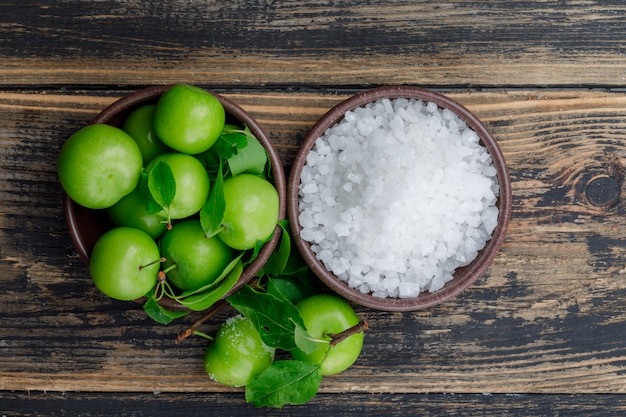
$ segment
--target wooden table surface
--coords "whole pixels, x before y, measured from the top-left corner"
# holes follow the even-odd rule
[[[0,416],[71,416],[322,415],[595,416],[624,415],[626,408],[626,114],[626,5],[621,0],[523,1],[306,0],[156,1],[13,1],[0,1]],[[354,93],[380,85],[404,84],[430,88],[455,98],[481,118],[499,142],[511,172],[514,206],[507,238],[493,265],[475,284],[450,301],[422,311],[395,314],[358,307],[357,312],[370,323],[358,363],[343,373],[324,379],[318,395],[306,405],[260,410],[244,402],[242,391],[211,383],[201,364],[206,341],[198,336],[176,345],[174,335],[197,316],[164,327],[148,319],[138,304],[110,300],[97,291],[72,245],[63,218],[55,158],[64,140],[117,98],[150,84],[191,83],[226,95],[250,112],[271,136],[287,170],[302,138],[324,112]],[[231,311],[225,310],[204,329],[210,332]]]

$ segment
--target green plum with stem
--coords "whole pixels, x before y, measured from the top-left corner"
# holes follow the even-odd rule
[[[161,254],[165,261],[163,267],[166,272],[167,280],[183,291],[192,291],[212,283],[219,277],[233,258],[233,250],[215,236],[207,238],[198,219],[192,218],[174,224],[171,229],[165,232],[160,242]]]
[[[147,234],[139,229],[128,227],[117,227],[108,231],[97,240],[90,255],[89,267],[93,282],[100,291],[111,298],[124,301],[134,300],[145,295],[156,286],[161,257],[156,242]]]
[[[322,375],[331,375],[339,373],[350,367],[358,358],[362,349],[364,337],[363,331],[353,334],[336,344],[331,346],[332,336],[345,331],[350,328],[359,324],[360,320],[353,308],[348,302],[337,296],[330,294],[316,294],[299,301],[296,307],[301,316],[309,335],[321,342],[313,352],[306,353],[298,348],[291,351],[291,355],[296,359],[306,362],[320,364]]]

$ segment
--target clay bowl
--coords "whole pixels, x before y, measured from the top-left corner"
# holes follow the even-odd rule
[[[368,90],[349,98],[328,111],[313,127],[305,138],[294,160],[287,184],[288,202],[287,214],[292,232],[294,242],[312,271],[329,287],[343,297],[359,305],[385,311],[412,311],[427,308],[443,302],[455,296],[472,284],[484,273],[494,260],[503,242],[510,217],[512,196],[509,173],[502,153],[496,141],[480,120],[460,104],[441,94],[420,88],[401,86],[390,86]],[[393,99],[402,97],[434,103],[441,108],[450,110],[460,117],[480,137],[480,143],[489,151],[496,169],[500,192],[497,204],[499,213],[497,225],[489,241],[470,264],[456,269],[452,280],[448,281],[443,288],[435,292],[423,291],[415,298],[385,298],[377,297],[350,287],[327,269],[312,250],[310,243],[300,237],[301,226],[299,220],[299,188],[302,171],[308,154],[315,142],[326,130],[342,120],[346,112],[383,98]]]
[[[105,211],[88,209],[77,204],[64,193],[63,198],[64,215],[74,247],[85,264],[89,266],[89,256],[98,238],[113,227]],[[271,167],[272,181],[279,194],[279,218],[284,220],[286,209],[286,179],[280,158],[276,150],[266,134],[256,121],[247,112],[230,100],[212,92],[224,106],[227,116],[226,123],[245,123],[267,151]],[[170,86],[154,86],[139,90],[121,98],[104,109],[91,123],[103,123],[120,127],[127,116],[137,107],[151,103],[156,103],[162,94]],[[226,296],[231,294],[251,280],[266,262],[280,239],[281,230],[278,225],[272,237],[260,251],[257,258],[245,268],[239,280]],[[171,309],[181,309],[182,305],[170,298],[163,298],[160,304]]]

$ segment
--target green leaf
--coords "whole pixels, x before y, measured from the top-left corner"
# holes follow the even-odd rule
[[[291,350],[297,347],[295,340],[295,330],[296,326],[300,326],[304,328],[304,324],[298,311],[293,304],[286,299],[278,297],[275,295],[257,291],[247,284],[227,299],[230,304],[242,314],[253,322],[260,333],[263,340],[268,346],[285,350]]]
[[[280,276],[282,277],[270,277],[267,282],[267,292],[280,297],[288,299],[291,303],[295,305],[301,300],[318,292],[318,289],[309,284],[304,283],[300,280],[293,276],[286,277]]]
[[[246,131],[250,134],[247,137],[247,145],[242,148],[238,148],[236,153],[227,159],[232,176],[245,172],[258,175],[263,175],[267,159],[267,152],[261,143],[254,137],[250,131],[246,127]]]
[[[186,316],[189,312],[184,310],[176,311],[172,311],[168,310],[162,306],[152,297],[148,297],[147,301],[144,303],[143,308],[147,315],[155,321],[161,324],[165,325],[169,324],[176,319]]]
[[[218,153],[213,150],[213,146],[205,152],[197,156],[198,160],[203,164],[209,175],[211,179],[217,174],[221,160],[222,159]]]
[[[273,236],[272,234],[269,238],[264,241],[258,240],[253,248],[245,251],[244,266],[251,264],[258,256],[261,250],[267,241],[271,240]],[[259,270],[256,275],[258,277],[262,276],[262,270]]]
[[[291,250],[289,256],[289,257],[283,270],[280,274],[284,276],[287,275],[296,275],[301,276],[309,274],[310,272],[308,267],[302,256],[298,250]]]
[[[322,378],[319,364],[310,364],[295,360],[284,360],[274,362],[254,380],[246,385],[245,396],[246,401],[258,407],[269,407],[280,408],[285,405],[296,405],[305,403],[311,399],[317,394]]]
[[[156,214],[163,211],[163,208],[150,197],[151,198],[143,198],[142,201],[143,208],[146,210],[146,213],[151,214]]]
[[[243,253],[240,253],[237,257],[230,261],[228,265],[224,269],[220,275],[213,281],[199,288],[193,290],[189,290],[182,293],[178,296],[180,298],[187,297],[190,295],[196,294],[212,290],[222,283],[222,281],[226,279],[231,272],[237,268],[242,259]]]
[[[261,275],[276,276],[280,275],[286,266],[288,261],[291,250],[291,239],[287,229],[285,222],[279,222],[280,227],[282,228],[282,232],[280,244],[273,252],[261,271]]]
[[[245,129],[242,129],[234,125],[225,125],[219,138],[211,148],[213,153],[219,155],[223,158],[227,159],[234,155],[241,149],[248,145],[248,137],[245,133]]]
[[[230,172],[233,176],[245,172],[258,175],[264,175],[268,158],[266,150],[246,125],[240,127],[233,125],[227,124],[222,131],[221,135],[205,156],[205,163],[209,165],[219,156],[227,161]]]
[[[200,221],[206,237],[209,238],[219,233],[222,228],[222,222],[225,210],[225,202],[223,184],[222,162],[220,161],[219,167],[215,181],[212,187],[208,198],[200,212]]]
[[[240,258],[238,258],[228,266],[223,274],[225,278],[221,282],[218,286],[211,290],[193,294],[179,300],[179,302],[188,308],[195,311],[202,311],[207,309],[218,301],[231,290],[241,276],[243,269],[243,265],[240,260]],[[220,277],[215,281],[220,281]]]
[[[245,134],[245,130],[247,129],[245,122],[240,125],[238,125],[227,123],[224,127],[222,131],[222,134],[238,133]],[[241,146],[245,146],[245,142],[244,144]]]
[[[160,205],[163,209],[167,209],[174,199],[176,192],[176,182],[172,171],[169,165],[163,161],[158,161],[150,171],[148,175],[148,187],[151,195],[155,202]]]
[[[148,174],[144,170],[141,175],[139,185],[138,184],[140,194],[142,197],[142,203],[147,213],[152,214],[156,214],[164,210],[153,198],[148,185]]]
[[[330,339],[318,339],[314,338],[308,333],[304,327],[296,326],[295,330],[294,335],[295,342],[298,348],[307,354],[311,354],[319,350],[322,351],[328,351],[330,343]]]

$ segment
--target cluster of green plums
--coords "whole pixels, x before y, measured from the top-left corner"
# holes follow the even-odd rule
[[[133,300],[148,294],[156,285],[163,270],[167,270],[167,280],[181,291],[191,291],[207,285],[218,278],[238,253],[252,248],[268,239],[275,229],[279,215],[279,196],[273,184],[262,174],[245,172],[225,176],[222,183],[224,208],[219,231],[209,237],[201,223],[199,213],[207,203],[213,181],[201,156],[210,150],[226,127],[226,112],[221,102],[210,92],[195,86],[179,84],[167,89],[156,103],[143,105],[133,110],[119,128],[106,124],[91,124],[77,131],[63,144],[58,157],[58,173],[61,184],[70,198],[78,204],[91,209],[106,210],[116,226],[98,239],[90,255],[90,272],[96,287],[110,297],[121,300]]]
[[[322,342],[313,351],[305,352],[298,348],[292,349],[289,353],[293,359],[313,364],[320,364],[320,375],[333,375],[348,369],[358,358],[362,349],[364,337],[363,332],[355,333],[335,345],[330,344],[332,335],[336,335],[358,324],[359,318],[350,304],[342,298],[332,294],[320,293],[305,298],[296,303],[296,307],[303,321],[309,336]],[[247,385],[271,365],[274,360],[275,350],[265,344],[258,330],[249,319],[241,315],[236,315],[223,322],[216,334],[213,342],[205,352],[204,361],[205,372],[216,382],[236,387]]]

